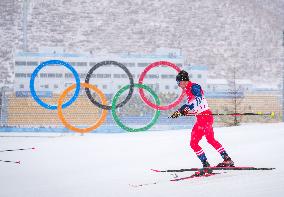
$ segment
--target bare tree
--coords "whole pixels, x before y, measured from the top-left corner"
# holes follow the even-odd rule
[[[229,100],[228,105],[224,105],[222,110],[226,113],[231,114],[237,114],[242,112],[243,111],[242,107],[242,103],[243,99],[242,100],[243,91],[241,87],[237,85],[238,70],[239,69],[235,66],[228,68],[228,72],[229,74],[227,79],[228,81],[228,88],[227,93]],[[235,115],[231,116],[224,116],[220,117],[220,120],[227,126],[237,126],[241,123],[242,119],[242,117],[240,116]]]

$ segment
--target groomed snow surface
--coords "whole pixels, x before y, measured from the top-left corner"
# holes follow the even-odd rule
[[[284,190],[284,123],[278,123],[273,124],[249,124],[236,127],[220,128],[215,128],[215,137],[221,142],[237,166],[273,167],[277,170],[267,171],[233,171],[205,178],[198,178],[176,182],[168,182],[174,176],[169,173],[157,173],[150,171],[151,168],[158,169],[175,169],[195,167],[201,167],[201,163],[189,146],[190,134],[191,130],[181,130],[129,133],[105,134],[86,134],[82,136],[75,133],[61,135],[44,133],[39,137],[19,137],[20,135],[40,136],[34,133],[0,133],[0,150],[35,147],[35,150],[8,152],[0,152],[0,160],[20,160],[21,164],[4,163],[0,161],[0,197],[126,197],[130,196],[137,197],[171,197],[192,196],[197,197],[201,196],[212,197],[229,196],[272,197],[283,196]],[[215,165],[223,160],[216,151],[203,138],[200,144],[205,151],[211,165]],[[132,187],[128,184],[136,184],[151,183],[156,181],[160,183],[137,187]],[[192,172],[177,173],[178,177],[189,176]],[[3,137],[14,135],[18,137]]]

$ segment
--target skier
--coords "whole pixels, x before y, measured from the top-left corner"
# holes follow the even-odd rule
[[[223,159],[223,162],[219,163],[216,167],[233,167],[234,163],[220,143],[214,138],[214,133],[212,125],[213,125],[213,117],[212,113],[204,96],[203,90],[202,90],[201,86],[195,83],[192,83],[189,79],[188,73],[183,70],[178,73],[176,80],[179,87],[186,91],[187,99],[187,103],[181,107],[170,116],[172,118],[176,118],[182,115],[191,115],[189,114],[195,115],[197,120],[192,130],[191,137],[190,145],[198,157],[201,161],[204,167],[210,167],[210,165],[203,150],[198,144],[204,135],[209,143],[219,152]]]

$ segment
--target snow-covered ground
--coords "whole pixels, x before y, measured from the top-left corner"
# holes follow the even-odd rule
[[[174,182],[166,182],[173,177],[170,173],[159,173],[151,172],[150,169],[175,169],[195,167],[201,166],[199,161],[189,146],[190,130],[108,134],[88,134],[81,136],[77,134],[65,135],[58,137],[0,137],[0,150],[20,148],[36,147],[36,150],[5,152],[0,153],[0,160],[21,160],[22,164],[0,163],[0,197],[114,197],[143,196],[152,197],[211,196],[241,196],[266,197],[283,196],[284,190],[284,123],[276,124],[250,124],[237,127],[223,128],[215,128],[215,137],[220,141],[238,166],[275,167],[274,171],[228,171],[228,173],[205,178],[199,178]],[[206,153],[210,163],[214,165],[221,161],[221,157],[203,138],[201,144]],[[130,184],[151,183],[157,181],[161,183],[135,188],[128,185]],[[179,177],[190,175],[190,172],[177,173]],[[13,133],[0,133],[1,136],[14,135]]]

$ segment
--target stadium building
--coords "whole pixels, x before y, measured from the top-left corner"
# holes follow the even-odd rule
[[[46,48],[37,53],[23,52],[17,52],[15,55],[15,75],[14,92],[19,96],[28,96],[30,93],[29,84],[32,73],[39,64],[45,61],[55,59],[66,61],[72,65],[79,74],[82,83],[83,82],[89,70],[98,62],[109,60],[116,61],[123,64],[129,69],[133,76],[135,84],[137,83],[141,73],[150,64],[157,61],[168,61],[173,63],[189,72],[192,80],[201,84],[202,86],[206,84],[208,70],[207,67],[201,66],[185,66],[183,58],[179,49],[173,49],[161,48],[157,49],[155,54],[147,55],[125,53],[117,55],[109,54],[105,55],[105,54],[95,56],[90,54],[86,55],[82,55],[66,53],[60,48]],[[55,93],[59,93],[75,82],[75,79],[72,73],[65,67],[56,65],[51,65],[43,68],[39,73],[35,81],[35,87],[39,95],[45,96]],[[125,72],[117,66],[113,65],[106,65],[94,71],[90,83],[94,84],[106,94],[112,94],[116,92],[122,87],[129,84],[129,79]],[[158,67],[150,70],[145,77],[144,83],[148,85],[154,90],[158,92],[169,93],[179,93],[179,90],[175,81],[176,72],[171,68],[167,67]]]

